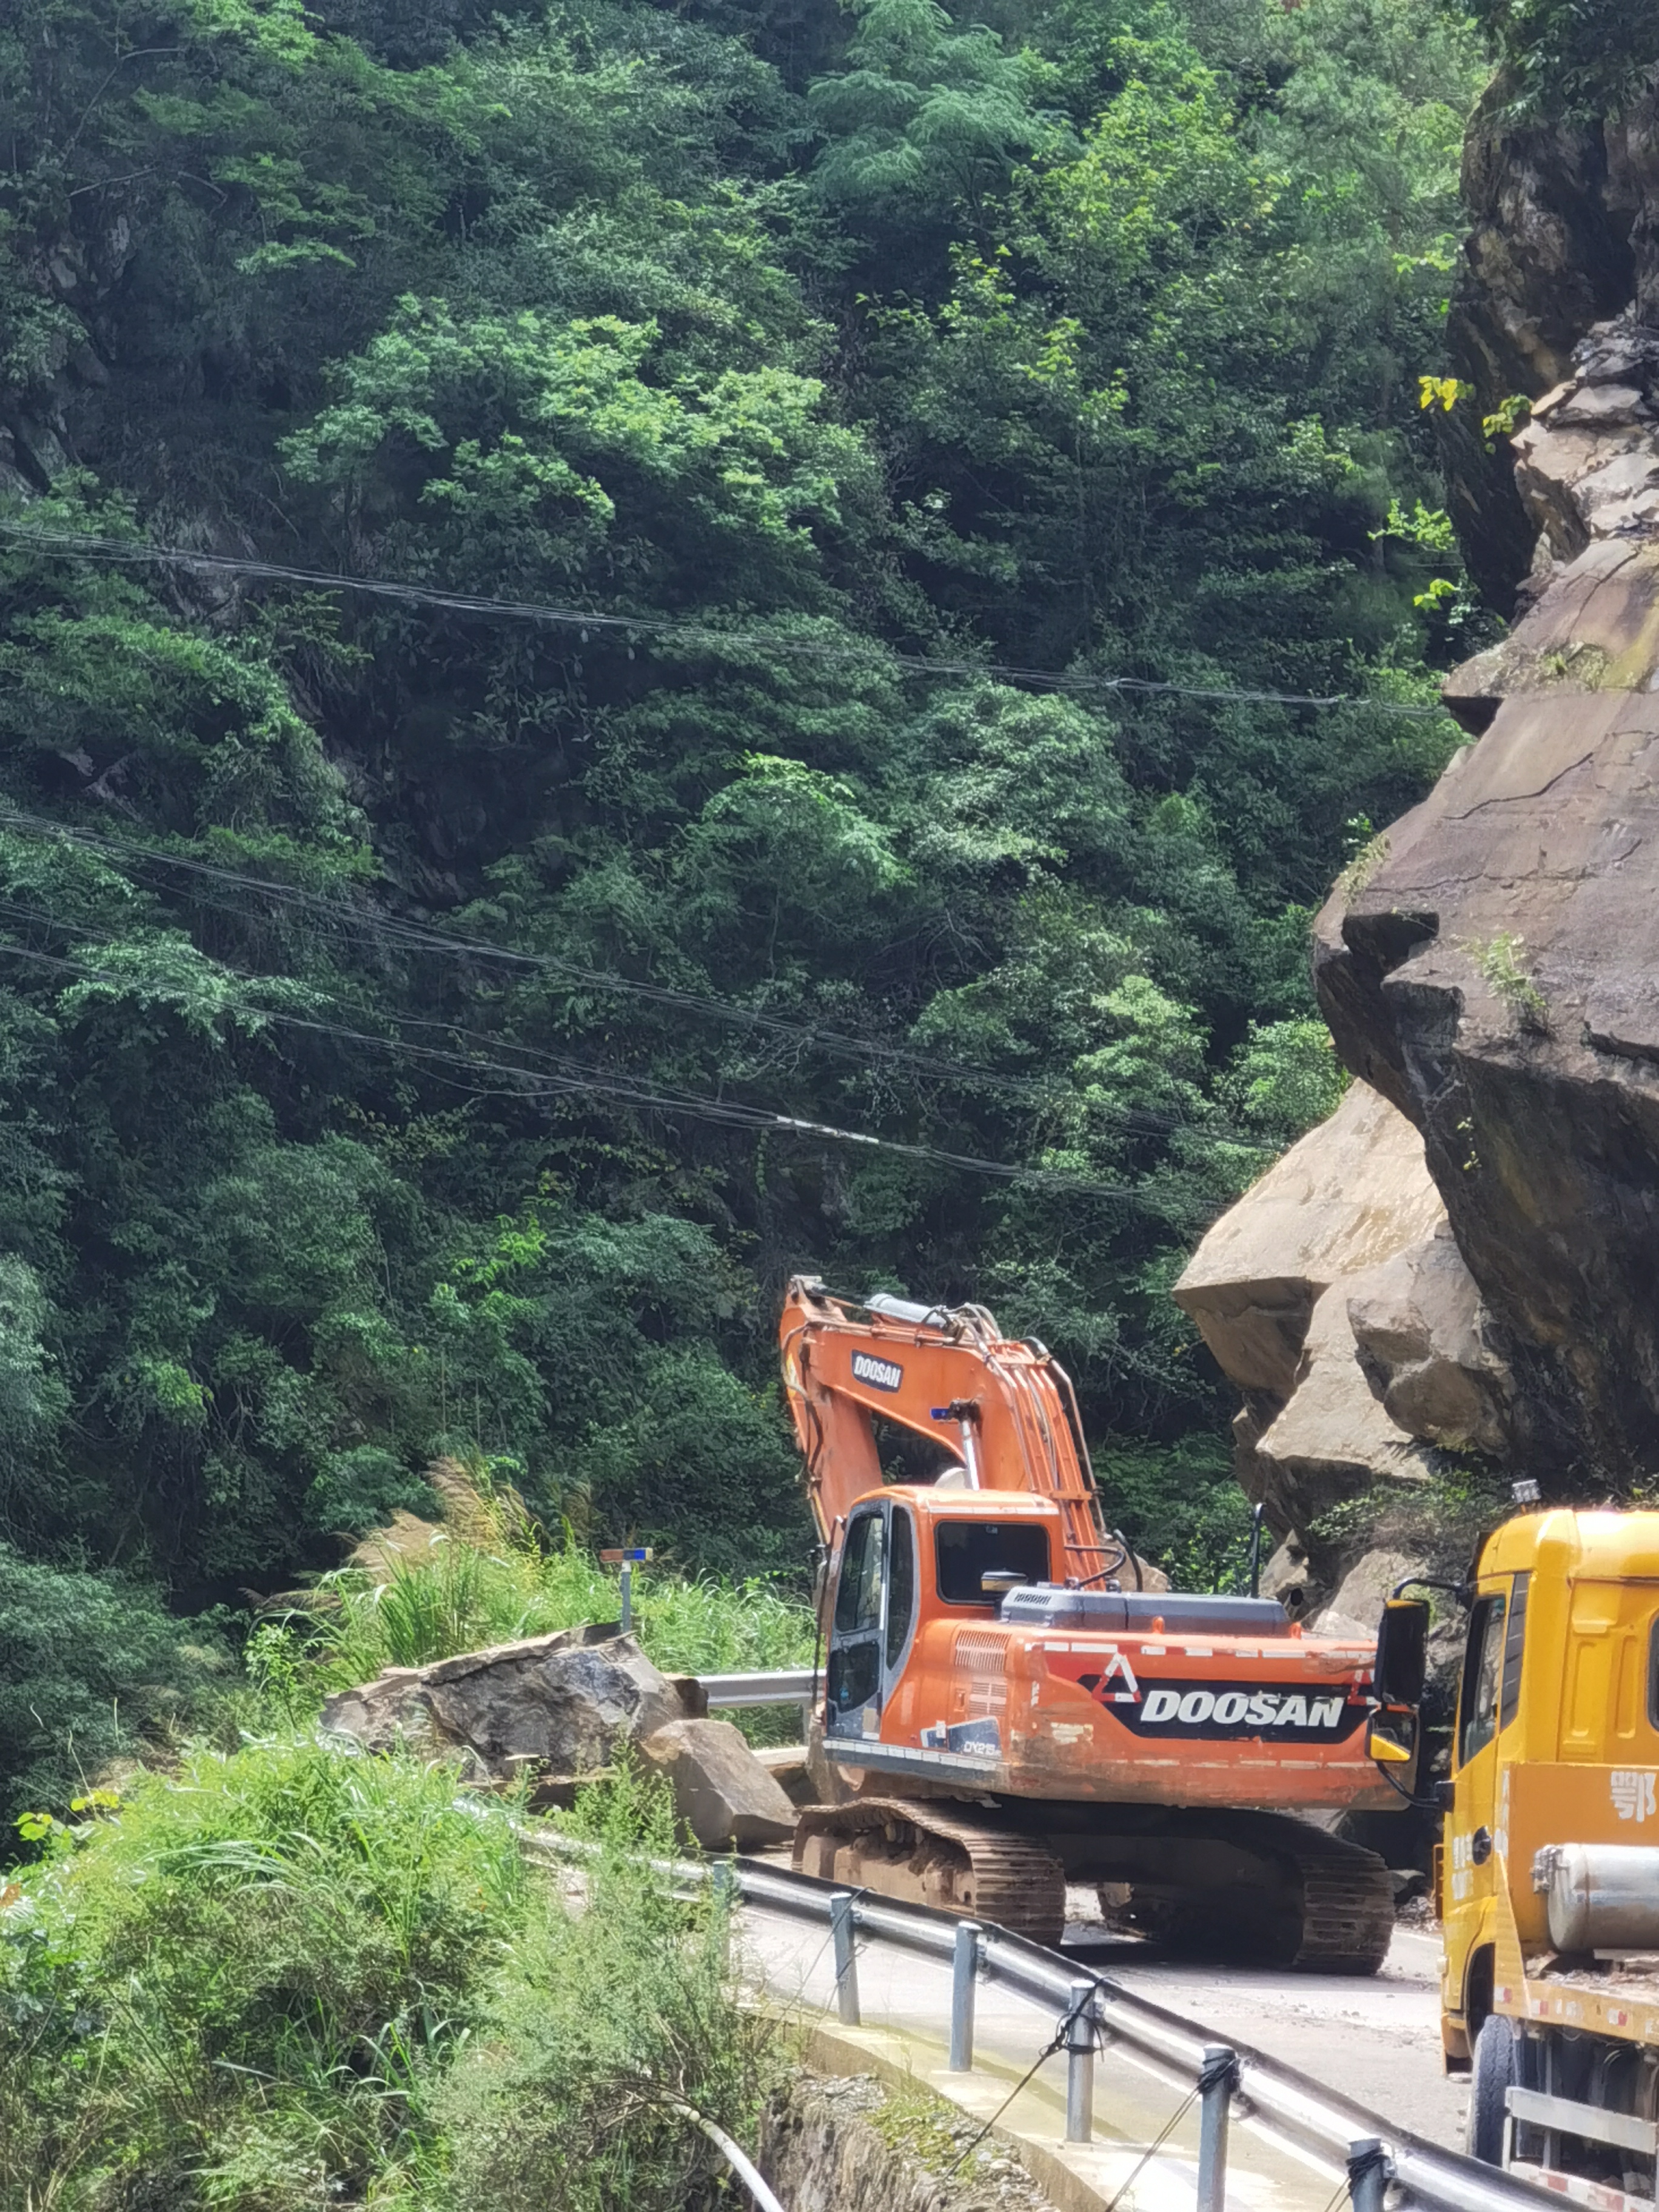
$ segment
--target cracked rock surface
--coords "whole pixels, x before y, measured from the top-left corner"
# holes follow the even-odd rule
[[[1446,430],[1451,506],[1476,576],[1516,617],[1506,636],[1448,679],[1445,701],[1471,738],[1423,803],[1391,826],[1327,900],[1314,929],[1315,985],[1356,1090],[1212,1231],[1176,1293],[1242,1393],[1240,1479],[1291,1528],[1369,1479],[1399,1483],[1450,1450],[1583,1489],[1626,1488],[1659,1466],[1659,89],[1614,122],[1522,123],[1501,76],[1470,124],[1463,179],[1473,223],[1451,322],[1452,352],[1478,397]],[[1516,393],[1532,404],[1512,437],[1481,441],[1468,424]]]
[[[1593,329],[1577,349],[1576,372],[1542,397],[1516,445],[1516,486],[1539,531],[1532,605],[1501,646],[1457,672],[1448,701],[1480,734],[1423,804],[1394,826],[1364,887],[1328,900],[1315,929],[1316,985],[1341,1054],[1417,1127],[1455,1245],[1485,1310],[1475,1327],[1486,1355],[1485,1407],[1468,1423],[1472,1439],[1544,1470],[1634,1479],[1659,1455],[1659,333],[1627,315]],[[1420,1435],[1429,1426],[1398,1382],[1384,1401]]]

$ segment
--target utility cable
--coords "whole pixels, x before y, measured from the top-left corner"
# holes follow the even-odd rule
[[[1073,2002],[1061,2019],[1053,2037],[1039,2053],[1025,2074],[947,2168],[944,2179],[948,2181],[975,2152],[1043,2064],[1066,2045],[1073,2027],[1085,2008],[1092,2007],[1099,1985],[1091,1983]]]
[[[1168,2141],[1200,2098],[1202,2083],[1194,2087],[1176,2109],[1158,2136],[1147,2148],[1107,2205],[1104,2212],[1117,2212],[1117,2209],[1141,2173]]]
[[[549,954],[525,951],[378,911],[374,924],[388,943],[454,959],[473,958],[525,970],[548,972],[584,988],[614,992],[799,1041],[830,1054],[902,1069],[927,1079],[981,1087],[1046,1107],[1059,1103],[1054,1086],[832,1030],[726,1000],[597,969]],[[0,807],[0,824],[41,839],[69,843],[127,864],[170,868],[315,915],[336,929],[361,935],[364,921],[323,894],[129,840],[95,834],[21,810]],[[1157,1113],[1150,1109],[1097,1106],[1091,1111],[1122,1127],[1151,1134],[1188,1129],[1265,1155],[1276,1148],[1225,1123]]]
[[[755,1133],[799,1136],[866,1148],[960,1171],[1146,1207],[1150,1202],[1137,1187],[1111,1185],[1054,1170],[960,1153],[929,1145],[913,1143],[690,1093],[674,1095],[629,1079],[575,1064],[569,1074],[549,1077],[521,1066],[413,1043],[400,1036],[387,1037],[271,1007],[261,1006],[248,1010],[260,1023],[325,1036],[431,1066],[514,1079],[511,1089],[489,1095],[535,1098],[588,1094],[669,1115],[678,1114]],[[0,945],[0,954],[88,980],[130,988],[139,980],[129,972],[90,967],[85,963],[15,945]],[[294,981],[222,968],[218,972],[254,984]]]
[[[489,617],[576,629],[585,643],[588,631],[657,638],[702,648],[747,647],[759,653],[839,664],[860,663],[875,673],[999,679],[1066,693],[1177,696],[1215,703],[1284,706],[1313,710],[1365,709],[1400,718],[1436,720],[1445,711],[1440,707],[1343,695],[1195,685],[1121,675],[1078,674],[975,659],[951,659],[857,646],[840,647],[663,617],[618,614],[549,603],[505,600],[387,579],[377,579],[87,533],[43,532],[0,520],[0,536],[47,553],[96,561],[196,569],[324,590],[350,592],[457,614]]]

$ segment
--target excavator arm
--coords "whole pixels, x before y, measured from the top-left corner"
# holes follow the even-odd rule
[[[831,1296],[816,1279],[796,1276],[789,1285],[780,1329],[784,1387],[805,1462],[809,1500],[820,1534],[827,1543],[857,1498],[882,1486],[884,1479],[872,1422],[881,1417],[929,1438],[956,1455],[964,1490],[1015,1492],[1054,1498],[1060,1505],[1067,1575],[1087,1581],[1122,1563],[1123,1551],[1105,1532],[1071,1380],[1040,1345],[1005,1339],[983,1307],[933,1309],[880,1297],[860,1304]]]

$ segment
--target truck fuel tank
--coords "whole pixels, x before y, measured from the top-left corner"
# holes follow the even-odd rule
[[[1556,1950],[1571,1953],[1659,1950],[1659,1846],[1570,1844],[1545,1845],[1534,1856],[1532,1876],[1534,1891],[1547,1897],[1550,1940]]]

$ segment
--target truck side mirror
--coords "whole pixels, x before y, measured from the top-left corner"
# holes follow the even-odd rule
[[[1392,1598],[1386,1602],[1379,1628],[1374,1675],[1375,1693],[1384,1705],[1415,1707],[1421,1702],[1426,1675],[1426,1650],[1431,1613],[1425,1600]]]
[[[1392,1712],[1373,1717],[1365,1732],[1367,1756],[1380,1765],[1411,1765],[1416,1755],[1416,1722],[1413,1714]]]

